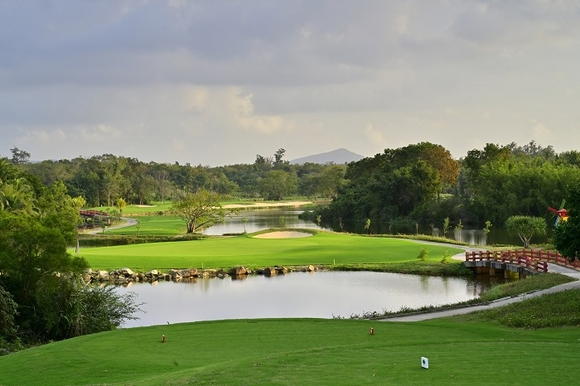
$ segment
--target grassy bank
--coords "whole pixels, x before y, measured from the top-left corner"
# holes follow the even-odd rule
[[[285,319],[202,322],[120,330],[76,338],[23,351],[0,358],[0,385],[174,385],[197,384],[239,385],[260,384],[316,384],[349,385],[355,384],[440,385],[517,385],[574,384],[580,374],[580,370],[570,362],[580,348],[580,329],[573,327],[550,328],[539,330],[511,329],[494,322],[475,320],[467,322],[457,318],[416,323],[404,323],[346,320]],[[429,358],[430,369],[421,369],[420,357]],[[165,344],[160,341],[163,334],[166,338]],[[374,335],[368,333],[372,326]]]
[[[263,267],[278,265],[283,266],[324,265],[331,266],[351,264],[355,265],[368,264],[419,264],[417,257],[422,249],[428,249],[427,263],[438,263],[446,256],[461,253],[461,249],[435,244],[419,244],[410,240],[321,232],[316,232],[312,237],[279,239],[259,239],[247,235],[228,238],[214,237],[194,241],[144,244],[82,249],[80,254],[86,258],[93,269],[109,269],[127,267],[140,271],[145,271],[153,269],[163,270],[175,268],[228,268],[239,265],[243,265],[250,268]]]

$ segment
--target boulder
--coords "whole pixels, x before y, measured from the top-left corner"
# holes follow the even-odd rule
[[[276,268],[268,267],[266,268],[265,268],[263,272],[265,276],[273,276],[277,274],[277,272]]]
[[[276,267],[275,269],[278,274],[285,274],[289,271],[288,270],[287,268],[282,266],[283,267]]]
[[[104,270],[98,270],[94,272],[95,276],[95,279],[99,281],[104,281],[109,280],[110,276],[111,276],[109,272]]]
[[[134,277],[135,275],[135,274],[131,269],[127,268],[122,268],[121,270],[121,274],[126,277]]]
[[[245,267],[241,266],[236,266],[230,270],[230,275],[234,276],[238,276],[245,275],[249,274],[248,270]]]
[[[170,277],[171,275],[171,280],[175,281],[179,281],[183,278],[182,273],[182,271],[180,270],[171,269],[169,272]]]
[[[190,278],[197,277],[198,273],[198,270],[195,268],[191,268],[193,269],[182,269],[180,273],[183,278]]]

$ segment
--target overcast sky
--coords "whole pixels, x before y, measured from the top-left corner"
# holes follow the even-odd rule
[[[0,0],[0,155],[9,157],[12,146],[31,152],[31,160],[66,159],[112,153],[145,161],[190,163],[212,166],[254,162],[257,153],[269,157],[279,148],[285,148],[287,160],[344,147],[364,156],[424,141],[441,144],[457,158],[488,143],[524,145],[532,140],[543,146],[552,145],[557,152],[580,149],[580,1],[550,1],[358,0],[128,1]]]

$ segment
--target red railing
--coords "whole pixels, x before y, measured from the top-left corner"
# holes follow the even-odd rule
[[[547,272],[548,268],[547,264],[552,263],[576,269],[580,268],[580,262],[577,258],[571,261],[557,252],[528,249],[515,249],[515,250],[473,251],[471,252],[467,251],[465,255],[466,261],[482,261],[487,260],[503,262],[521,265],[527,268],[542,272]]]

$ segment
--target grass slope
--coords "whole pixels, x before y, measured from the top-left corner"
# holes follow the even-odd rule
[[[71,339],[19,352],[0,358],[0,385],[177,385],[200,384],[239,385],[263,384],[280,385],[309,384],[350,385],[355,384],[456,385],[525,385],[574,384],[580,375],[580,369],[571,362],[580,348],[580,328],[565,328],[534,330],[509,329],[494,323],[479,322],[463,323],[452,320],[438,320],[411,324],[372,321],[301,319],[273,319],[269,320],[241,320],[191,323],[119,330]],[[420,367],[420,357],[429,358],[430,369],[426,370]],[[161,335],[166,335],[166,343],[161,343]],[[374,335],[369,334],[370,327],[374,328]]]
[[[186,231],[186,224],[180,217],[169,215],[155,215],[151,216],[140,216],[134,218],[139,222],[139,226],[132,226],[116,229],[105,230],[107,234],[122,235],[142,235],[140,236],[176,235],[184,234]]]
[[[211,238],[193,241],[144,244],[81,249],[81,255],[86,258],[93,269],[108,269],[126,267],[138,270],[181,268],[226,268],[241,265],[248,267],[263,267],[277,265],[319,265],[378,263],[402,263],[416,261],[420,251],[425,248],[429,251],[429,261],[440,261],[445,254],[452,255],[463,251],[460,249],[430,244],[423,244],[401,239],[318,232],[314,236],[305,238],[273,239],[259,239],[246,236],[227,238]]]

